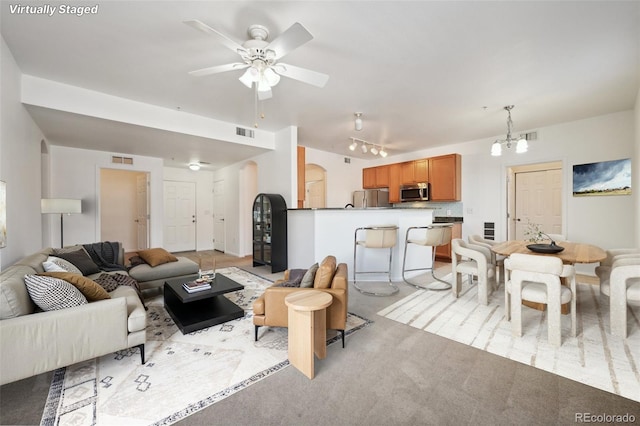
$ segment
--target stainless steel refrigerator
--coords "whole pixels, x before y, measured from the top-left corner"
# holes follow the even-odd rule
[[[376,190],[372,190],[353,191],[353,204],[355,208],[382,207],[386,207],[390,206],[389,201],[389,195],[388,191]]]

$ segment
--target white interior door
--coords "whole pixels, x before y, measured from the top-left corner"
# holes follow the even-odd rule
[[[214,182],[213,210],[214,212],[214,250],[225,252],[225,217],[224,210],[225,212],[224,195],[224,180]]]
[[[149,177],[146,173],[143,175],[138,175],[136,178],[136,219],[135,219],[137,231],[137,249],[141,250],[149,248],[149,242],[148,244],[149,237],[148,230],[149,210],[148,197]]]
[[[561,234],[562,230],[562,169],[557,169],[515,173],[515,219],[516,239],[521,240],[526,239],[525,234],[529,222],[540,225],[543,232]]]
[[[195,182],[164,181],[164,248],[171,252],[188,251],[196,250],[196,219],[195,196]]]

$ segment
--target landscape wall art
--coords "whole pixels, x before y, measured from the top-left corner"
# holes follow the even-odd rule
[[[631,159],[617,160],[577,165],[573,165],[573,196],[579,196],[625,195],[631,195]]]

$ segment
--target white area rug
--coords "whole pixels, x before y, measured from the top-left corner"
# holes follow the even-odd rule
[[[379,315],[443,337],[595,387],[640,402],[640,308],[631,309],[628,316],[629,336],[626,340],[612,336],[609,332],[609,301],[599,296],[599,288],[593,285],[577,284],[577,337],[570,337],[570,315],[562,315],[562,345],[558,350],[548,343],[546,313],[523,307],[522,337],[512,337],[511,324],[504,317],[504,290],[502,286],[492,294],[488,306],[478,305],[476,284],[470,287],[465,281],[461,297],[455,299],[450,291],[438,292],[419,290],[379,312]]]
[[[139,350],[125,350],[60,369],[55,372],[41,425],[168,425],[180,420],[290,365],[287,358],[287,329],[262,327],[259,342],[255,342],[251,305],[272,282],[232,266],[218,271],[245,286],[244,290],[225,295],[245,310],[245,317],[185,335],[180,332],[164,309],[162,295],[147,301],[148,310],[146,364],[141,366]],[[347,335],[369,324],[368,320],[349,314]],[[340,340],[340,336],[328,330],[329,343]]]

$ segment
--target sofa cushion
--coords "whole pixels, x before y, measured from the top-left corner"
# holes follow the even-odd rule
[[[53,256],[49,256],[45,262],[43,262],[43,267],[46,272],[69,272],[79,274],[83,273],[74,265],[70,262],[64,259],[57,257]]]
[[[313,287],[323,289],[331,287],[331,283],[336,270],[337,262],[335,257],[330,255],[325,258],[320,265],[317,272],[316,271]]]
[[[146,328],[146,323],[147,315],[145,309],[135,291],[132,287],[124,286],[120,286],[110,294],[113,299],[121,297],[125,297],[126,299],[128,319],[127,318],[128,330],[130,333],[143,330]]]
[[[42,264],[48,257],[52,252],[53,249],[47,248],[21,259],[14,263],[14,265],[28,266],[33,269],[37,272],[45,272]]]
[[[85,297],[89,302],[111,298],[109,294],[97,283],[90,279],[79,274],[67,272],[46,272],[39,275],[44,276],[49,276],[65,280],[76,287]]]
[[[310,267],[304,275],[302,279],[300,284],[300,288],[312,288],[313,286],[316,273],[319,267],[318,263],[315,263]]]
[[[0,278],[0,319],[7,319],[30,314],[34,312],[35,306],[30,297],[24,282],[24,276],[27,274],[35,274],[36,272],[33,268],[22,265],[13,265],[2,271]]]
[[[61,279],[51,277],[35,275],[25,275],[25,282],[29,295],[36,305],[45,311],[58,310],[88,304],[87,300],[78,289],[71,284]]]
[[[99,266],[95,264],[91,258],[84,249],[81,248],[78,250],[66,253],[56,253],[56,256],[68,261],[78,268],[81,271],[82,275],[88,275],[100,272]]]
[[[186,275],[197,274],[199,269],[198,264],[190,259],[183,257],[177,257],[177,261],[163,264],[153,267],[147,264],[138,265],[129,270],[129,275],[140,283],[150,281],[181,276]]]
[[[176,257],[162,248],[150,248],[152,249],[141,250],[137,252],[139,257],[141,257],[146,263],[152,267],[158,266],[166,263],[179,261]]]

